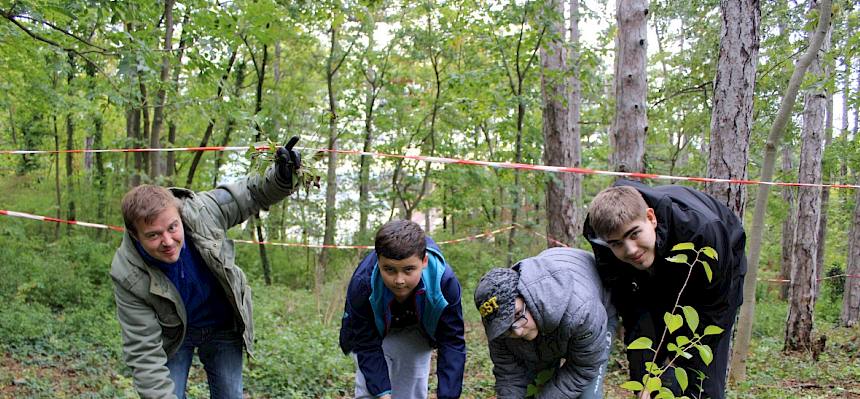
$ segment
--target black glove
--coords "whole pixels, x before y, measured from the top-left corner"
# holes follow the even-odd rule
[[[293,136],[284,147],[278,146],[276,152],[276,157],[275,161],[278,168],[278,172],[281,178],[287,183],[289,187],[293,188],[293,176],[301,167],[301,157],[298,151],[292,149],[299,140],[299,136]]]

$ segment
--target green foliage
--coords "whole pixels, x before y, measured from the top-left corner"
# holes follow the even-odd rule
[[[692,336],[680,335],[675,336],[675,342],[668,342],[665,349],[674,353],[664,365],[658,365],[652,361],[645,364],[647,373],[643,378],[641,383],[634,381],[626,381],[619,387],[633,392],[648,391],[653,398],[675,398],[674,392],[662,386],[661,376],[670,368],[674,369],[674,377],[678,382],[682,392],[687,390],[689,381],[686,370],[680,367],[673,367],[676,360],[680,357],[691,359],[694,355],[690,352],[695,349],[704,364],[709,365],[713,360],[713,352],[709,346],[701,342],[705,336],[722,334],[723,329],[718,326],[708,325],[699,334],[699,314],[692,306],[680,306],[676,302],[672,312],[666,312],[663,317],[665,325],[665,330],[661,339],[665,339],[667,331],[670,335],[686,324]],[[702,264],[709,282],[712,277],[709,266],[700,256],[706,256],[715,260],[719,258],[717,252],[712,247],[704,247],[697,249],[693,243],[687,242],[674,245],[670,251],[689,251],[695,254],[692,261],[688,261],[688,255],[681,253],[665,259],[669,262],[683,264],[689,266],[689,273],[682,290],[678,295],[679,300],[696,264]],[[646,337],[639,337],[629,344],[626,350],[648,350],[654,353],[654,359],[658,358],[658,352],[662,346],[662,340],[654,349],[652,340]],[[693,370],[703,379],[705,375],[698,370]],[[680,310],[683,315],[674,313]]]
[[[541,391],[543,387],[555,374],[556,370],[553,368],[550,369],[542,370],[536,376],[534,381],[527,386],[526,397],[537,397]]]

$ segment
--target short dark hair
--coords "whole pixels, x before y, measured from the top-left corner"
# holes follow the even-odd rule
[[[163,187],[152,185],[140,185],[131,190],[123,197],[121,206],[124,223],[127,230],[133,237],[136,237],[136,228],[135,223],[139,221],[146,223],[152,223],[159,214],[170,207],[175,207],[178,211],[181,205],[180,201],[167,189]]]
[[[422,228],[416,223],[409,220],[395,220],[387,223],[378,230],[375,237],[375,250],[378,255],[389,259],[398,260],[406,259],[414,255],[423,259],[426,249],[425,234]]]

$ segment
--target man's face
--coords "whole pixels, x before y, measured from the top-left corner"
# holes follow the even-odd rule
[[[656,253],[655,254],[656,231],[657,221],[654,212],[652,208],[648,208],[646,212],[646,216],[635,220],[626,225],[604,238],[604,240],[617,258],[622,261],[631,265],[640,270],[645,270],[651,267],[655,259]]]
[[[165,263],[174,263],[178,260],[184,239],[184,234],[182,222],[177,207],[171,206],[162,211],[151,223],[147,223],[142,219],[135,222],[135,227],[137,231],[134,238],[136,238],[147,253],[154,258]]]
[[[508,337],[513,338],[523,339],[527,341],[532,341],[538,336],[539,331],[535,322],[531,314],[526,307],[522,297],[517,297],[515,301],[515,308],[514,321],[508,332]]]
[[[378,263],[382,278],[385,285],[388,289],[392,291],[396,299],[400,302],[405,301],[410,295],[421,279],[421,275],[428,262],[427,254],[422,258],[416,255],[400,260],[391,259],[381,256],[378,257]]]

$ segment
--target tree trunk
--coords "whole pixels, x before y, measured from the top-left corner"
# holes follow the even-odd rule
[[[256,232],[260,257],[264,275],[264,280],[266,285],[272,285],[271,268],[268,258],[262,226],[262,221],[258,213],[252,216],[253,221],[256,225]],[[262,109],[263,86],[265,81],[265,74],[268,61],[268,46],[264,44],[262,52],[262,59],[259,65],[255,64],[255,70],[257,77],[255,96],[254,116],[258,115]],[[255,142],[262,142],[262,128],[259,124],[255,122]]]
[[[571,98],[568,85],[570,81],[564,74],[567,70],[567,55],[565,50],[564,19],[564,0],[546,0],[544,13],[548,26],[548,37],[540,51],[542,67],[541,82],[543,97],[543,127],[544,143],[543,160],[546,165],[557,166],[575,166],[573,150],[580,143],[573,141],[572,130],[569,125],[570,119],[567,101]],[[573,173],[561,173],[559,174],[547,174],[547,181],[545,189],[547,221],[547,236],[567,244],[572,244],[578,235],[576,230],[577,210],[573,195]],[[559,246],[554,241],[547,239],[547,247]]]
[[[56,206],[56,219],[62,219],[62,199],[60,177],[60,141],[56,115],[52,116],[54,139],[54,150],[57,152],[54,154],[55,168],[55,182]],[[54,227],[54,239],[55,241],[59,239],[60,229],[60,224],[56,223]]]
[[[365,110],[363,152],[371,151],[374,138],[373,132],[376,101],[382,86],[387,66],[387,61],[378,72],[373,66],[371,56],[374,52],[374,43],[373,36],[376,31],[374,24],[368,37],[367,56],[368,67],[364,72],[366,84],[365,99]],[[368,217],[370,210],[370,180],[369,175],[372,158],[366,155],[361,155],[359,171],[359,220],[358,237],[361,241],[367,237]]]
[[[569,38],[570,44],[568,59],[572,75],[569,80],[570,92],[568,103],[568,126],[571,136],[571,140],[574,144],[571,150],[573,167],[581,167],[582,150],[580,121],[581,117],[582,92],[580,78],[580,33],[578,24],[580,19],[580,0],[570,0],[570,19],[569,24],[570,34]],[[573,240],[569,243],[574,244],[581,231],[585,219],[582,208],[582,188],[583,174],[571,174],[572,180],[572,191],[571,198],[574,209],[572,227],[575,233]]]
[[[821,187],[798,187],[797,222],[794,239],[794,259],[791,275],[791,286],[788,317],[785,333],[785,350],[790,351],[810,350],[812,346],[812,333],[814,314],[817,268],[817,240],[821,207]],[[801,183],[821,184],[822,150],[826,113],[826,91],[812,87],[805,95],[804,103],[801,151],[798,179]],[[815,57],[809,67],[809,73],[819,79],[823,79],[823,69],[820,57]],[[830,40],[828,31],[824,43]],[[821,49],[825,51],[828,46],[824,44]]]
[[[782,248],[780,280],[790,280],[793,261],[794,232],[796,227],[795,193],[796,187],[783,187],[783,199],[787,209],[787,214],[782,225],[782,235],[781,242]],[[783,147],[782,162],[782,170],[784,175],[791,176],[793,171],[792,160],[792,154],[790,146],[787,145]],[[780,288],[780,300],[788,300],[790,284],[786,283],[781,283]]]
[[[711,118],[708,165],[708,177],[715,178],[746,180],[749,154],[749,143],[753,120],[753,101],[759,44],[759,28],[761,17],[759,0],[721,0],[720,4],[722,19],[721,29],[720,52],[714,86],[714,104]],[[742,221],[746,202],[746,186],[740,184],[712,183],[707,186],[706,192],[731,209]]]
[[[367,235],[367,230],[369,207],[369,195],[370,187],[369,171],[372,160],[370,156],[365,155],[361,155],[360,159],[359,180],[359,222],[358,239],[364,239]],[[367,92],[365,102],[365,126],[363,146],[363,151],[368,152],[372,149],[373,137],[373,104],[376,96],[372,94],[374,90],[373,83],[368,82]]]
[[[189,31],[187,25],[190,13],[186,12],[181,23],[182,31],[175,63],[173,70],[173,75],[172,79],[173,85],[178,91],[179,85],[179,79],[182,67],[182,60],[184,55],[184,51],[188,44],[189,38]],[[169,185],[175,185],[174,177],[176,170],[175,152],[172,151],[167,153],[164,171]],[[168,143],[171,148],[175,147],[177,127],[174,115],[168,121]],[[177,109],[175,106],[173,114],[176,114]]]
[[[617,0],[616,17],[618,29],[616,38],[615,79],[615,116],[611,131],[610,140],[613,152],[610,159],[610,168],[615,171],[636,172],[644,172],[644,162],[645,140],[647,129],[646,101],[647,89],[646,80],[647,76],[646,67],[648,0]]]
[[[748,270],[744,281],[743,304],[741,308],[732,359],[733,364],[730,379],[734,381],[742,381],[745,377],[745,366],[735,367],[735,364],[745,365],[746,355],[749,347],[755,310],[755,297],[758,267],[765,213],[770,186],[762,184],[758,187],[752,227],[748,234],[749,241],[748,250]],[[765,153],[760,180],[769,182],[773,176],[776,150],[783,135],[793,107],[801,81],[810,63],[820,48],[830,24],[831,8],[831,0],[822,0],[817,27],[810,37],[810,43],[806,51],[796,65],[779,108],[778,113],[770,130],[765,147]]]
[[[846,263],[846,274],[852,276],[845,279],[841,317],[841,322],[843,326],[850,327],[856,327],[860,321],[860,277],[860,238],[860,190],[855,190],[855,203],[853,221],[849,235],[849,248]],[[855,184],[860,183],[860,179],[855,178]]]
[[[821,191],[821,208],[816,239],[817,249],[816,254],[816,275],[814,297],[818,298],[820,293],[821,279],[824,274],[825,265],[824,264],[827,233],[828,215],[828,210],[830,194],[830,190],[826,188]],[[829,148],[832,142],[833,118],[833,97],[831,93],[826,93],[824,140],[824,149]],[[822,177],[822,181],[829,182],[833,180],[827,158],[822,153],[822,163],[821,167]],[[830,80],[830,72],[831,64],[824,67],[825,71],[825,75],[824,79]],[[829,43],[825,42],[824,52],[829,50]]]
[[[139,148],[147,148],[149,144],[151,128],[147,88],[143,80],[143,76],[138,72],[137,76],[139,80],[140,98],[139,110],[141,115],[138,119],[141,123],[138,138],[139,136],[139,141],[136,146]],[[149,160],[150,154],[149,152],[138,152],[141,158],[141,164],[140,173],[151,176],[151,171],[147,170],[150,164]]]
[[[523,122],[525,111],[521,90],[517,95],[518,100],[517,115],[517,129],[515,149],[515,163],[522,163],[522,144]],[[518,212],[521,204],[520,197],[520,173],[519,169],[514,169],[514,183],[512,197],[511,224],[516,225],[518,221]],[[510,230],[509,235],[507,257],[507,266],[510,267],[513,263],[513,249],[515,241],[515,236],[516,228]],[[522,82],[520,82],[520,90],[522,87]]]
[[[220,78],[216,92],[216,98],[219,102],[222,99],[224,87],[229,76],[238,52],[235,48],[231,51],[231,55],[224,73]],[[192,161],[187,175],[185,187],[190,189],[191,188],[196,170],[203,155],[203,151],[196,151],[193,155]],[[210,119],[199,146],[203,147],[207,147],[213,131],[215,123],[215,119]],[[237,74],[236,81],[236,94],[241,88],[242,81],[244,80],[244,74]],[[217,169],[215,174],[217,175]]]
[[[150,148],[161,148],[160,138],[164,117],[164,107],[166,100],[166,89],[169,81],[170,65],[170,58],[172,50],[173,22],[173,15],[172,11],[175,0],[165,0],[164,13],[165,34],[164,39],[164,45],[161,68],[160,72],[159,85],[156,96],[156,103],[154,106],[152,130],[150,136]],[[158,152],[151,152],[149,157],[150,165],[150,177],[154,180],[164,174],[164,168],[161,162],[161,154]]]
[[[523,28],[528,18],[528,7],[524,7],[520,24],[521,28],[516,48],[515,69],[515,81],[505,61],[506,71],[511,91],[517,102],[517,115],[516,124],[517,130],[515,142],[515,163],[522,163],[522,151],[523,127],[526,109],[524,97],[524,82],[531,66],[538,54],[547,26],[543,26],[530,56],[525,61],[525,65],[520,64],[523,57],[520,52],[523,44]],[[514,169],[514,184],[511,189],[512,195],[511,224],[515,225],[518,220],[518,213],[520,206],[520,169]],[[507,257],[507,266],[512,265],[516,229],[511,229],[509,233]],[[504,50],[500,48],[501,56],[505,57]],[[500,190],[503,198],[503,190]]]
[[[14,118],[15,111],[14,102],[10,101],[8,110],[9,114],[9,121],[10,131],[13,148],[18,148],[18,142],[17,137],[16,126]]]
[[[136,104],[130,104],[126,114],[126,130],[128,141],[131,145],[133,147],[137,148],[140,140],[140,110]],[[128,172],[131,176],[129,183],[129,187],[135,187],[141,184],[141,174],[143,166],[143,160],[142,153],[138,152],[134,152],[132,156],[133,169]]]
[[[74,175],[74,154],[67,151],[65,159],[67,192],[67,207],[68,211],[67,220],[76,220],[75,188]],[[75,149],[74,140],[74,128],[73,114],[70,112],[66,114],[66,150],[71,150]],[[67,83],[69,90],[69,95],[75,95],[72,92],[71,84],[74,77],[75,65],[73,57],[70,55],[68,60],[70,68],[67,77]],[[67,230],[71,231],[72,225],[68,225]]]
[[[338,149],[337,137],[337,93],[335,87],[335,80],[337,71],[343,61],[342,57],[340,61],[336,60],[338,48],[337,41],[337,28],[332,24],[330,28],[330,51],[326,65],[326,76],[329,110],[328,154],[328,166],[326,183],[325,221],[323,245],[333,245],[335,236],[337,204],[336,202],[337,188],[336,172],[337,168],[337,155],[334,151]],[[315,290],[318,299],[329,260],[329,248],[325,247],[321,249],[318,266],[315,272]]]

